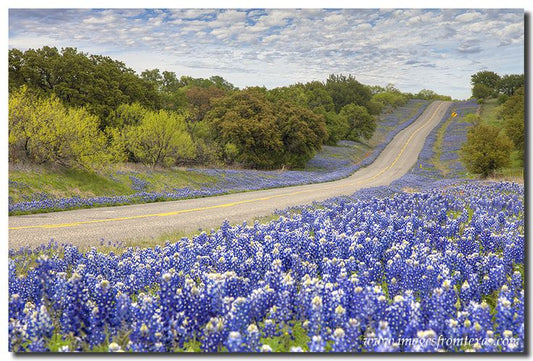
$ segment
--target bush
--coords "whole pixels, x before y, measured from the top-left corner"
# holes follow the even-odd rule
[[[348,126],[348,131],[344,139],[356,141],[360,141],[362,138],[369,139],[375,130],[377,125],[374,117],[370,114],[366,108],[352,103],[343,107],[339,115],[347,120]]]
[[[494,91],[489,87],[483,84],[476,84],[472,89],[472,96],[478,99],[486,99],[491,97]]]
[[[113,161],[113,153],[108,151],[108,143],[105,134],[98,129],[99,119],[82,108],[65,108],[59,98],[54,95],[46,98],[42,98],[29,91],[27,87],[23,86],[11,95],[9,101],[9,156],[11,161],[29,161],[35,163],[50,163],[65,167],[75,167],[89,169],[105,165]]]
[[[134,157],[143,163],[151,166],[160,165],[170,166],[183,159],[193,158],[195,154],[194,145],[186,129],[185,117],[175,112],[161,110],[157,112],[151,111],[146,112],[139,125],[129,126],[125,131],[126,147],[133,153]]]
[[[513,141],[515,149],[518,150],[520,158],[523,162],[525,155],[525,134],[524,89],[519,87],[512,96],[511,95],[502,106],[500,115],[503,119],[505,132],[510,138]]]
[[[495,170],[510,164],[510,155],[513,147],[513,143],[506,134],[496,127],[482,124],[473,127],[468,131],[467,140],[461,150],[461,157],[467,169],[472,173],[479,174],[484,178],[492,174]]]
[[[308,109],[291,102],[281,100],[275,103],[268,100],[263,91],[259,89],[250,88],[242,91],[233,93],[215,102],[211,111],[206,115],[205,120],[211,128],[211,137],[219,146],[219,153],[224,155],[225,160],[237,162],[250,167],[264,169],[271,169],[283,166],[296,167],[302,167],[314,154],[320,147],[327,137],[327,129],[323,115],[317,114]]]

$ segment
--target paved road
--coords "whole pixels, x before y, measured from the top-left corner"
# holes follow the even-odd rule
[[[332,182],[273,189],[233,194],[204,198],[136,205],[76,210],[51,213],[9,217],[9,247],[34,246],[47,242],[52,238],[59,242],[70,243],[83,246],[95,244],[99,244],[101,239],[116,241],[126,241],[156,238],[163,234],[178,231],[187,232],[217,227],[226,219],[233,223],[248,221],[260,216],[270,215],[275,210],[297,205],[308,204],[341,195],[349,195],[362,188],[389,184],[406,173],[415,163],[427,136],[442,118],[451,103],[436,101],[429,105],[425,111],[412,125],[400,132],[382,152],[375,162],[344,179]]]

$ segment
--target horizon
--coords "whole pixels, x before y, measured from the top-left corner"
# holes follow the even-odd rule
[[[144,70],[156,68],[198,78],[207,78],[217,74],[241,89],[250,86],[264,86],[269,89],[314,80],[325,81],[330,74],[351,74],[363,84],[385,86],[390,83],[404,92],[416,93],[425,88],[456,99],[468,99],[471,95],[470,76],[478,71],[489,70],[501,74],[524,74],[524,9],[342,9],[338,10],[324,9],[9,9],[9,48],[24,50],[46,46],[61,48],[72,47],[84,53],[104,55],[123,62],[139,74]]]

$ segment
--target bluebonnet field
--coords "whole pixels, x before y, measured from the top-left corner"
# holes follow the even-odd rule
[[[516,184],[443,179],[420,166],[440,155],[451,159],[456,150],[444,142],[440,152],[434,152],[435,137],[430,137],[413,171],[390,186],[362,190],[352,196],[332,199],[313,207],[285,210],[278,220],[263,224],[231,226],[225,222],[220,229],[152,248],[117,248],[115,252],[105,253],[94,248],[85,253],[73,246],[50,243],[35,250],[23,249],[9,251],[9,316],[10,350],[15,351],[72,351],[79,350],[160,352],[186,350],[210,352],[327,351],[339,352],[386,351],[522,351],[524,347],[524,215],[523,186]],[[407,343],[368,342],[379,338],[411,341]],[[446,343],[465,338],[476,341],[466,345]],[[456,132],[449,125],[445,132]],[[444,338],[442,343],[430,342]]]
[[[201,197],[225,194],[229,193],[332,181],[347,177],[359,169],[372,163],[395,135],[413,122],[425,109],[429,102],[417,100],[412,100],[405,106],[397,108],[392,111],[381,116],[375,137],[378,143],[369,154],[360,161],[354,163],[354,147],[358,147],[356,142],[342,141],[336,147],[326,146],[310,161],[304,170],[272,171],[191,168],[187,171],[207,175],[216,179],[214,183],[204,184],[155,192],[149,190],[149,182],[140,178],[138,174],[128,174],[132,189],[137,192],[127,195],[111,195],[91,197],[79,197],[57,198],[50,194],[39,192],[31,195],[29,200],[18,202],[9,201],[9,213],[14,214],[61,210],[151,202]],[[24,183],[15,181],[10,181],[10,187],[24,188]]]

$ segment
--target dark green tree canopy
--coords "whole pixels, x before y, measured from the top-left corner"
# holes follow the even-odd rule
[[[107,119],[120,104],[138,102],[144,106],[156,109],[159,105],[159,98],[156,90],[151,83],[138,77],[132,69],[126,67],[124,63],[99,55],[89,55],[78,51],[74,48],[63,48],[60,52],[57,48],[46,46],[40,49],[30,49],[24,52],[13,48],[9,53],[9,88],[11,92],[26,84],[29,88],[39,90],[41,94],[46,95],[54,94],[68,106],[85,107],[93,114],[98,116],[100,120],[100,127],[105,128]]]
[[[339,75],[331,74],[326,82],[326,89],[329,93],[333,101],[337,114],[345,106],[351,103],[369,108],[369,103],[371,99],[372,95],[371,91],[369,87],[360,83],[351,75],[347,76],[340,74]]]
[[[498,86],[500,81],[500,76],[496,73],[492,71],[481,71],[477,73],[476,73],[471,76],[471,85],[474,86],[477,84],[482,84],[492,89],[497,89]]]
[[[508,75],[503,75],[500,80],[499,85],[499,92],[508,96],[513,95],[516,90],[524,87],[524,74],[510,74]]]
[[[239,163],[255,168],[270,169],[283,166],[296,167],[302,167],[310,159],[323,143],[327,137],[327,131],[324,117],[313,112],[306,108],[291,102],[282,100],[275,102],[269,101],[263,89],[259,88],[248,88],[242,91],[230,93],[223,98],[215,99],[212,108],[205,117],[212,130],[211,136],[218,144],[226,159],[232,158]]]

